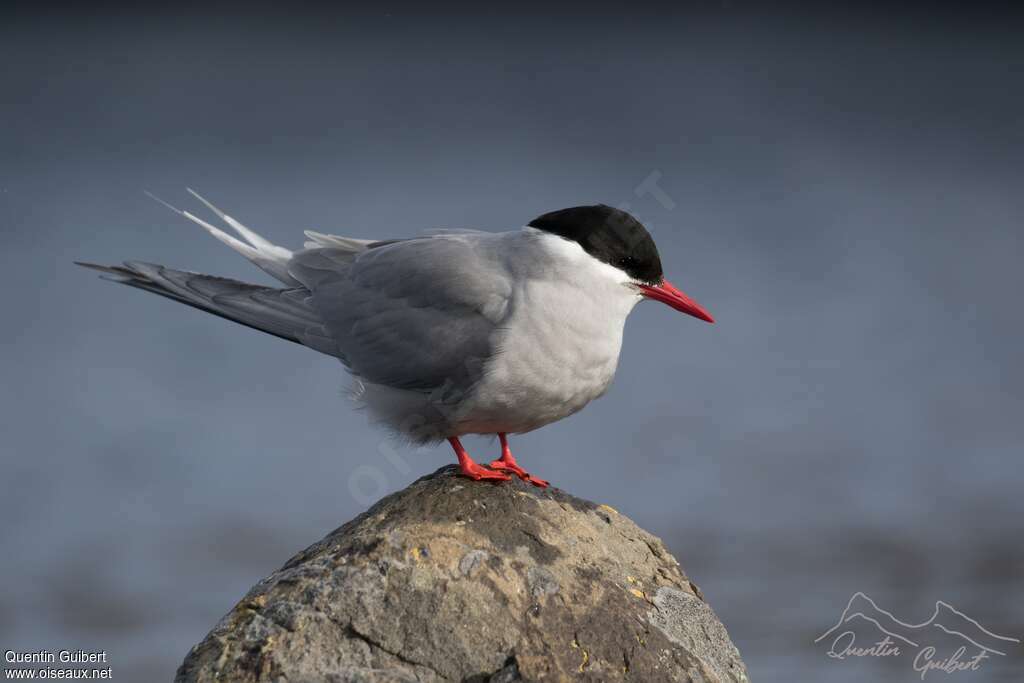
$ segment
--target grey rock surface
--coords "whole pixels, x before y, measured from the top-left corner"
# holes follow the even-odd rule
[[[454,467],[445,467],[388,497],[298,555],[252,589],[187,656],[176,677],[177,682],[250,681],[402,683],[452,681],[507,683],[515,681],[678,681],[746,683],[746,669],[722,624],[661,542],[610,507],[581,500],[556,489],[540,490],[516,480],[496,485],[459,478]]]

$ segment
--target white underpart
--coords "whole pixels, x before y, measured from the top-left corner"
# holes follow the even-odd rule
[[[461,239],[473,245],[472,265],[493,287],[483,287],[475,293],[482,297],[477,310],[495,324],[488,340],[494,351],[486,358],[469,360],[482,365],[482,376],[470,386],[456,386],[451,381],[433,391],[406,390],[363,380],[355,367],[357,397],[381,423],[417,442],[472,433],[525,433],[573,414],[607,391],[617,368],[626,317],[642,297],[627,274],[588,255],[578,243],[530,227],[515,231],[498,234],[460,231],[446,239]],[[267,241],[195,193],[188,190],[245,240],[238,239],[192,214],[158,200],[199,226],[290,288],[304,285],[289,272],[289,262],[301,255]],[[306,231],[308,249],[327,248],[359,256],[373,241]],[[411,282],[422,292],[430,292],[431,278]],[[417,347],[421,359],[431,354],[431,348]],[[417,362],[413,356],[395,359],[395,363]],[[499,295],[481,296],[493,288]],[[324,347],[312,346],[323,353],[332,353]],[[345,307],[345,299],[332,304]]]
[[[527,432],[573,414],[607,391],[617,368],[626,318],[641,298],[625,273],[590,256],[576,242],[545,234],[536,242],[552,259],[549,277],[516,279],[511,304],[512,312],[498,341],[498,353],[490,361],[484,378],[460,410],[460,426],[470,432]]]
[[[620,352],[625,320],[641,297],[625,273],[588,255],[578,243],[532,229],[503,234],[507,270],[513,290],[506,309],[494,313],[503,318],[496,342],[496,353],[486,361],[484,377],[450,411],[450,423],[436,425],[445,435],[511,433],[528,432],[573,414],[606,392],[614,376]],[[417,440],[417,430],[431,434],[431,401],[442,399],[367,383],[361,385],[360,399],[378,420]]]

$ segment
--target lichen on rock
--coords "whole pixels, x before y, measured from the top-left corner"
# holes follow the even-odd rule
[[[540,490],[518,481],[496,485],[463,481],[447,466],[388,497],[298,555],[253,588],[185,658],[175,681],[404,682],[467,681],[488,682],[585,680],[590,681],[694,681],[746,683],[746,669],[721,623],[662,543],[610,507],[581,500],[555,488]]]

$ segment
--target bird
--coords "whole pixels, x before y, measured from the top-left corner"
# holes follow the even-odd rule
[[[271,287],[133,260],[112,267],[76,260],[76,264],[102,273],[102,278],[159,295],[339,359],[352,378],[352,397],[369,411],[371,419],[412,444],[450,443],[461,475],[476,481],[507,482],[512,475],[541,488],[549,484],[521,467],[509,448],[508,434],[524,434],[574,414],[608,390],[617,369],[626,318],[638,302],[650,299],[712,324],[710,313],[665,278],[659,252],[648,230],[627,211],[602,204],[570,207],[545,213],[511,231],[431,230],[412,238],[371,240],[306,231],[303,249],[293,251],[270,242],[189,188],[188,192],[236,234],[231,234],[196,215],[153,197],[236,251],[284,286]],[[498,435],[502,453],[486,467],[473,460],[459,439],[468,434]]]

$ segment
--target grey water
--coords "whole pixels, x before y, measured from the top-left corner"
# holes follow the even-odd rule
[[[149,295],[100,281],[70,262],[136,259],[258,282],[266,278],[209,236],[143,195],[146,190],[199,213],[183,190],[190,185],[274,242],[297,248],[303,228],[373,239],[410,236],[428,227],[515,229],[546,210],[599,201],[629,209],[652,230],[670,278],[716,315],[714,327],[647,303],[629,318],[617,380],[608,394],[575,417],[512,441],[521,462],[575,495],[608,504],[663,538],[724,621],[756,681],[921,681],[908,659],[830,658],[816,638],[834,625],[857,590],[907,622],[924,622],[941,599],[1002,636],[1024,638],[1024,529],[1022,309],[1024,98],[1018,84],[1024,61],[1017,18],[932,8],[926,13],[758,12],[737,3],[686,10],[571,8],[504,15],[406,9],[273,15],[117,8],[12,13],[0,28],[0,264],[3,323],[0,327],[0,649],[106,649],[116,680],[169,680],[187,651],[259,579],[382,496],[451,460],[447,448],[411,450],[390,443],[349,406],[342,367],[331,359]],[[1024,669],[1019,645],[957,680],[1018,681]],[[478,438],[466,445],[485,458],[497,445]]]

